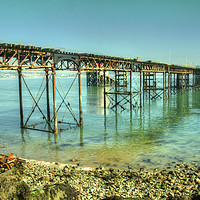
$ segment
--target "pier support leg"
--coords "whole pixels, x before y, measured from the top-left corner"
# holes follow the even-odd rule
[[[183,74],[181,74],[181,80],[182,92],[184,87],[183,80]]]
[[[145,76],[144,72],[141,72],[143,77],[143,101],[144,103],[145,94],[145,90],[146,86],[145,81]]]
[[[106,74],[104,70],[104,114],[106,114],[106,86],[105,88],[106,84]]]
[[[83,140],[83,126],[80,126],[80,146],[83,146],[84,145]]]
[[[130,110],[131,112],[133,107],[132,104],[132,71],[130,71]]]
[[[117,71],[115,71],[115,106],[116,104],[115,108],[116,106],[116,112],[117,110],[117,83],[118,85],[117,76]]]
[[[79,89],[79,124],[82,125],[83,124],[82,113],[82,102],[81,87],[81,71],[78,71],[78,75]]]
[[[174,90],[175,90],[176,84],[176,77],[175,73],[173,74],[174,76],[173,89]]]
[[[180,75],[182,75],[177,73],[177,78],[176,83],[177,81],[176,86],[176,88],[179,90],[181,88],[180,81]]]
[[[50,110],[49,95],[49,74],[47,69],[46,71],[46,90],[47,104],[47,119],[49,126],[50,124]]]
[[[195,84],[195,75],[193,71],[192,78],[192,88],[194,88]]]
[[[140,109],[142,106],[142,93],[143,93],[142,90],[142,72],[140,72]],[[143,95],[144,95],[145,94],[143,94]]]
[[[166,74],[167,73],[163,72],[163,100],[165,100],[166,90]]]
[[[168,73],[168,99],[170,97],[171,83],[171,75],[172,74]]]
[[[56,85],[55,74],[55,70],[53,67],[52,71],[53,85],[53,103],[54,117],[54,133],[58,133],[57,120],[57,114],[56,99]]]
[[[20,107],[20,124],[21,128],[24,128],[23,117],[23,108],[22,93],[22,76],[21,69],[18,69],[18,73],[19,87],[19,93]]]
[[[191,75],[191,87],[193,90],[194,82],[194,71]],[[190,85],[190,80],[189,83]],[[190,76],[190,75],[189,74],[189,76]]]

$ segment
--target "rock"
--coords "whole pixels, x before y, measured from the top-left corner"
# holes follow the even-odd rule
[[[112,197],[107,197],[102,200],[121,200],[125,198],[114,196],[110,196]],[[129,197],[129,199],[130,199],[130,198]]]
[[[7,172],[0,174],[0,198],[1,200],[16,199],[28,199],[30,192],[30,190],[26,183],[23,181],[20,173],[16,168],[12,168],[12,169],[7,171]]]
[[[198,178],[195,180],[197,184],[200,184],[200,179]]]
[[[61,183],[63,184],[46,185],[43,189],[45,193],[46,198],[48,199],[52,199],[59,200],[59,199],[78,200],[80,199],[79,193],[72,187],[69,184],[65,183]]]

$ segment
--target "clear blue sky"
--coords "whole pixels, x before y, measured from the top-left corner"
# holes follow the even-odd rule
[[[91,52],[100,53],[108,55],[123,56],[136,58],[137,56],[145,60],[150,60],[169,63],[169,56],[171,50],[171,59],[173,64],[180,64],[185,65],[185,63],[191,64],[200,65],[200,0],[0,0],[0,5],[1,9],[0,14],[1,18],[0,29],[0,40],[15,41],[38,45],[54,47],[60,47],[87,52]]]

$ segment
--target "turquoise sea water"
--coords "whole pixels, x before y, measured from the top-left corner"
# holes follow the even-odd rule
[[[85,77],[82,77],[82,84],[83,118],[83,128],[78,127],[55,135],[52,133],[30,130],[20,130],[18,86],[18,79],[0,79],[0,145],[5,147],[0,149],[0,153],[7,154],[14,153],[23,158],[50,161],[57,161],[65,163],[69,163],[73,160],[83,166],[87,166],[96,167],[100,165],[107,167],[112,167],[127,168],[127,166],[138,167],[160,168],[173,165],[178,162],[185,162],[200,161],[200,106],[199,102],[200,98],[200,91],[194,91],[190,90],[183,93],[180,92],[175,95],[171,95],[169,100],[164,101],[161,99],[154,101],[144,101],[143,108],[132,112],[131,116],[129,111],[117,112],[107,109],[106,115],[104,115],[103,100],[103,87],[87,87]],[[73,94],[69,98],[73,111],[78,119],[78,90],[77,85],[73,88],[72,86]],[[23,98],[25,119],[27,117],[33,102],[24,86]],[[26,79],[34,95],[36,95],[42,79],[40,78]],[[62,85],[68,89],[74,78],[69,77],[59,79]],[[45,94],[40,101],[41,108],[45,113]],[[37,119],[39,115],[37,109],[31,120]],[[71,121],[70,116],[67,120]],[[59,96],[57,93],[59,105]]]

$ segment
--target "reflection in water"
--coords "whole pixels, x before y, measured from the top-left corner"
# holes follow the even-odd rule
[[[74,144],[69,141],[63,141],[62,137],[69,132],[62,133],[63,135],[48,133],[48,149],[51,149],[54,155],[54,159],[62,161],[71,159],[72,158],[79,160],[84,165],[98,165],[102,164],[106,166],[118,166],[122,167],[128,165],[132,165],[137,166],[138,164],[145,163],[149,165],[159,165],[161,159],[164,160],[165,156],[157,160],[148,157],[149,152],[152,152],[161,146],[165,145],[167,142],[164,134],[171,128],[176,130],[177,125],[180,123],[180,119],[190,113],[188,104],[189,104],[188,96],[181,95],[183,96],[173,96],[171,105],[169,101],[163,101],[162,104],[152,101],[145,104],[143,108],[136,111],[128,112],[123,114],[116,111],[108,111],[104,113],[104,131],[103,143],[93,142],[87,142],[88,138],[92,135],[87,133],[88,130],[81,126],[77,129],[79,133],[79,145]],[[102,104],[97,101],[91,101],[91,97],[87,102],[88,105],[92,105],[92,110],[94,105],[102,106]],[[24,131],[22,131],[22,145],[24,153],[26,147],[25,143]],[[102,134],[100,131],[96,130],[97,132],[96,137]],[[66,159],[61,159],[64,154]],[[84,140],[86,140],[86,146],[85,144]],[[78,146],[82,147],[84,148],[78,148]]]
[[[168,165],[170,163],[183,160],[185,161],[200,160],[200,149],[199,145],[200,139],[199,132],[200,128],[199,121],[200,110],[199,101],[199,91],[188,91],[182,94],[171,95],[169,100],[144,101],[142,108],[131,112],[127,111],[122,112],[118,111],[112,111],[108,109],[104,113],[103,87],[88,87],[83,94],[83,118],[84,122],[83,126],[57,134],[40,132],[12,127],[7,122],[11,112],[9,106],[1,108],[9,115],[1,117],[2,125],[2,129],[0,133],[0,142],[7,147],[1,150],[6,153],[14,152],[19,156],[32,159],[51,161],[60,161],[65,163],[72,159],[77,159],[81,165],[92,166],[103,165],[109,167],[117,166],[123,168],[129,165],[137,167],[144,165],[150,167],[156,166],[156,167]],[[2,97],[2,105],[6,105],[5,104]],[[18,121],[13,123],[18,124]]]
[[[83,125],[81,125],[80,128],[80,146],[83,146],[84,145],[83,140]]]
[[[27,130],[23,129],[21,129],[21,139],[22,137],[21,151],[22,157],[25,157],[27,155],[25,154],[26,148],[26,143],[24,135],[24,132],[28,133],[27,132]]]
[[[87,112],[90,113],[102,114],[103,115],[105,111],[104,109],[98,109],[100,108],[104,108],[104,87],[96,86],[92,86],[94,87],[87,87],[87,97],[86,95],[87,101]],[[105,88],[107,92],[108,89],[108,86]]]

